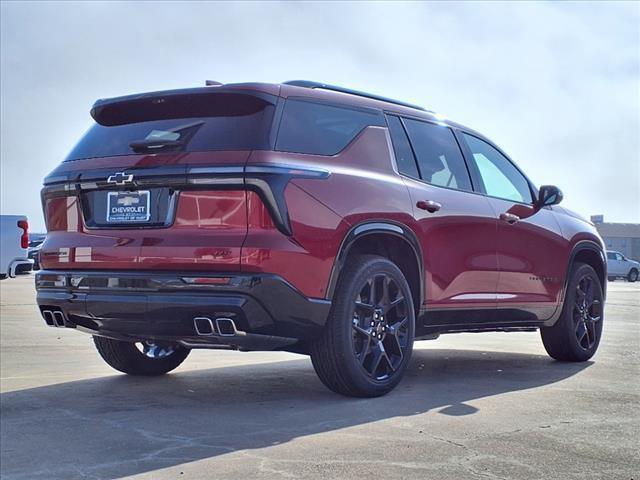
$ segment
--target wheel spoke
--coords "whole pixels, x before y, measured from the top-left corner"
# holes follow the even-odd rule
[[[382,305],[386,307],[390,302],[389,286],[390,280],[387,276],[382,276],[382,297],[380,303]]]
[[[370,337],[371,333],[371,329],[365,329],[361,327],[361,326],[357,324],[353,324],[352,327],[354,331],[368,338]]]
[[[408,318],[407,317],[403,317],[402,319],[393,324],[389,326],[389,334],[394,336],[398,334],[399,330],[404,327],[407,323],[408,322]]]
[[[387,348],[388,346],[389,351],[395,355],[400,357],[400,362],[404,355],[402,346],[399,339],[398,335],[390,335],[392,334],[386,336],[384,340],[388,342]]]
[[[375,379],[376,373],[379,367],[383,357],[384,353],[380,347],[382,344],[381,342],[377,344],[377,348],[374,348],[372,352],[372,357],[371,362],[369,366],[368,371]]]
[[[592,279],[589,277],[585,277],[586,286],[585,289],[585,300],[587,305],[589,305],[593,303],[594,299],[594,291]]]
[[[399,305],[401,305],[405,300],[405,298],[400,294],[398,294],[398,297],[392,301],[384,308],[384,312],[385,314],[391,311]]]
[[[372,312],[374,309],[374,305],[367,303],[362,302],[360,301],[356,301],[355,304],[356,308],[359,309],[364,310],[368,312]]]
[[[358,360],[361,365],[363,365],[366,358],[369,354],[370,353],[371,341],[371,337],[368,337],[365,344],[364,345],[362,351],[358,354],[356,355]]]
[[[587,335],[586,327],[584,323],[585,322],[579,321],[576,330],[576,336],[577,338],[579,343],[582,343],[582,341],[585,335]]]

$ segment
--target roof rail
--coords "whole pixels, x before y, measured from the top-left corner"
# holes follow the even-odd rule
[[[303,80],[295,80],[291,81],[283,82],[283,84],[314,89],[321,89],[339,92],[359,96],[403,106],[428,112],[425,108],[412,104],[364,92],[342,87],[322,83],[313,81]]]

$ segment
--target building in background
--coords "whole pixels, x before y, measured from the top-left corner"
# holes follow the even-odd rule
[[[640,224],[628,223],[610,223],[604,222],[604,215],[592,215],[591,220],[604,240],[607,250],[612,250],[620,252],[626,257],[640,262]]]

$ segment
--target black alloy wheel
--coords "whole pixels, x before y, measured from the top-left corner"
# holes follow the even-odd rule
[[[558,319],[552,326],[542,327],[540,331],[544,346],[548,354],[555,360],[579,362],[589,360],[595,353],[601,340],[604,316],[604,294],[600,279],[594,269],[589,264],[577,263],[573,266],[568,282],[562,310]]]
[[[378,381],[387,379],[397,371],[403,360],[409,343],[409,321],[407,305],[407,301],[395,279],[386,273],[379,273],[367,279],[360,289],[354,302],[352,330],[353,354],[368,376]]]
[[[404,275],[397,265],[383,257],[369,254],[350,257],[341,274],[333,298],[331,311],[322,336],[312,344],[310,350],[313,366],[321,381],[330,389],[343,395],[359,397],[374,397],[386,394],[394,388],[401,380],[411,357],[415,328],[415,316],[412,292]]]
[[[575,334],[579,345],[586,350],[590,350],[598,339],[597,324],[602,320],[602,304],[601,291],[596,292],[595,282],[597,281],[590,274],[586,274],[581,277],[577,283],[574,301],[573,317]]]

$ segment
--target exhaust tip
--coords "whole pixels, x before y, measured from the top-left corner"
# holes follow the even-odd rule
[[[215,319],[217,330],[220,336],[234,336],[237,334],[237,330],[235,324],[233,320],[229,318],[220,317]]]
[[[194,327],[198,336],[210,336],[215,334],[215,330],[214,327],[213,322],[210,318],[206,317],[196,317],[193,319]]]
[[[51,310],[42,310],[42,316],[44,320],[47,325],[52,327],[56,325],[54,320],[53,313]]]
[[[62,311],[54,311],[53,314],[53,318],[55,326],[59,328],[63,328],[66,327],[66,320],[64,315]]]

